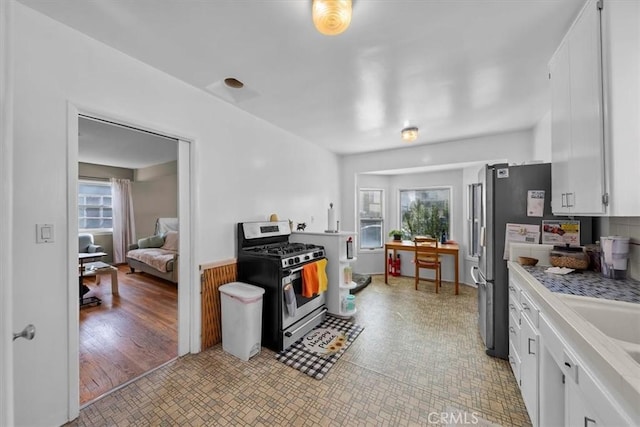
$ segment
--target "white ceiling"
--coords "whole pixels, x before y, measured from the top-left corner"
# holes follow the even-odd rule
[[[546,64],[585,0],[354,0],[352,25],[345,33],[332,37],[320,35],[311,24],[311,0],[91,0],[19,0],[25,4],[88,35],[307,140],[341,155],[407,146],[400,138],[400,130],[406,123],[421,128],[417,144],[458,139],[532,127],[550,107]],[[221,84],[225,77],[234,77],[245,83],[244,89],[232,90]]]
[[[79,117],[78,158],[80,162],[132,169],[144,168],[177,160],[177,153],[178,147],[177,140],[120,125],[112,124],[89,118]]]

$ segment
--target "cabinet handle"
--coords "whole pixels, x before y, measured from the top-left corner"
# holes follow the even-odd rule
[[[567,193],[562,193],[561,197],[562,197],[561,201],[562,199],[561,206],[563,207],[567,207]]]
[[[511,333],[515,334],[515,329],[511,326],[509,329]]]
[[[574,195],[574,193],[567,193],[567,207],[573,207],[574,205],[575,204],[571,201],[570,197],[573,197]]]
[[[535,356],[535,352],[532,352],[531,349],[531,342],[533,341],[535,344],[535,339],[529,338],[528,339],[528,353],[530,354],[534,354]]]
[[[530,310],[530,308],[526,302],[522,302],[522,306],[524,310]]]
[[[511,303],[509,305],[510,309],[515,310],[515,305]]]
[[[595,425],[597,424],[595,420],[585,416],[584,419],[584,427],[589,427],[590,423],[593,423],[590,425]]]
[[[515,292],[515,288],[513,286],[509,286],[509,290],[513,292]]]

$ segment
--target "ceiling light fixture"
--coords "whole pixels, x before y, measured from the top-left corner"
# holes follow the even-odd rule
[[[408,142],[412,142],[416,140],[418,136],[418,128],[416,127],[404,127],[406,128],[402,129],[401,134],[402,140]]]
[[[337,35],[345,31],[350,24],[352,13],[352,0],[313,0],[312,7],[312,16],[315,27],[321,33],[325,35]]]

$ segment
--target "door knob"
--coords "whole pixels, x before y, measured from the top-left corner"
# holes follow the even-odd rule
[[[24,338],[28,340],[32,340],[35,336],[36,330],[35,326],[32,324],[28,324],[22,331],[18,333],[13,333],[13,338],[14,342],[17,338]]]

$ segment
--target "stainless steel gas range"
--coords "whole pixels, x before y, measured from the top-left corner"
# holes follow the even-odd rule
[[[325,258],[324,247],[311,244],[289,242],[290,228],[288,221],[250,222],[238,223],[237,232],[237,250],[238,280],[264,288],[262,335],[262,345],[275,351],[279,351],[287,348],[324,320],[326,313],[325,292],[310,298],[303,296],[302,271],[305,266]]]

